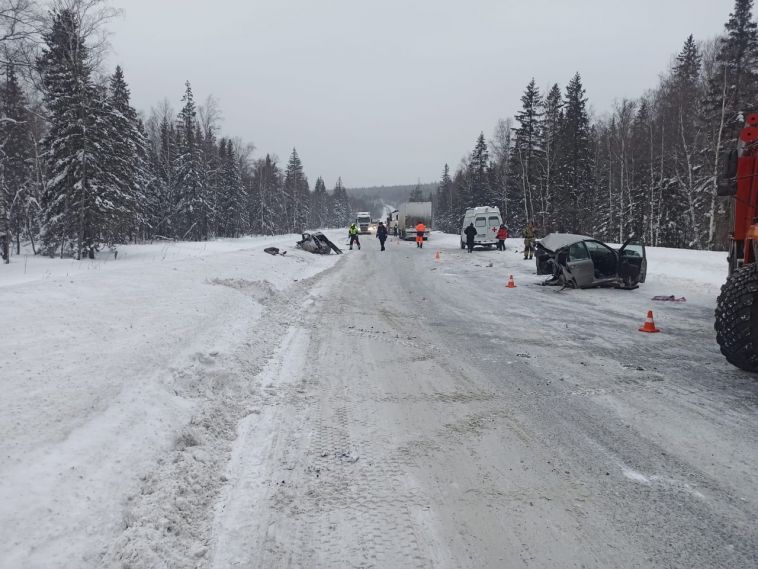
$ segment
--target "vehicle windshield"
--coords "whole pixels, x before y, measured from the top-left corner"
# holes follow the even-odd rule
[[[368,217],[358,217],[357,220],[359,224],[369,224],[371,223],[371,219]]]

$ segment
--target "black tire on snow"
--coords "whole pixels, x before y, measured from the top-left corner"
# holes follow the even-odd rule
[[[754,263],[742,267],[733,272],[722,287],[717,302],[714,327],[721,352],[731,364],[745,371],[758,372],[758,264]]]

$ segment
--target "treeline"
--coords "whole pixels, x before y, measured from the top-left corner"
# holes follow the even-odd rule
[[[730,227],[730,202],[716,196],[722,151],[734,148],[746,114],[758,110],[758,31],[752,14],[753,0],[737,0],[725,26],[725,34],[715,40],[699,43],[690,35],[655,89],[636,100],[620,100],[610,114],[592,120],[580,73],[571,78],[564,90],[556,83],[543,92],[532,78],[521,97],[521,109],[513,118],[499,121],[489,145],[482,133],[468,159],[452,174],[446,164],[435,198],[436,227],[458,233],[464,208],[480,205],[498,205],[510,227],[517,231],[532,221],[541,233],[560,231],[589,234],[605,240],[620,242],[633,233],[652,245],[697,248],[724,248]]]
[[[221,136],[218,125],[220,113],[213,99],[198,107],[188,81],[178,114],[166,103],[143,121],[130,103],[130,92],[122,68],[101,79],[96,32],[109,15],[100,0],[62,0],[54,4],[44,18],[26,0],[0,0],[1,51],[5,77],[0,86],[0,239],[13,242],[17,254],[23,241],[29,241],[35,253],[78,258],[91,257],[102,246],[156,238],[203,240],[215,237],[300,232],[309,227],[345,226],[351,215],[347,193],[340,179],[330,193],[320,177],[311,190],[300,159],[294,148],[287,164],[281,167],[274,155],[252,160],[253,145]]]

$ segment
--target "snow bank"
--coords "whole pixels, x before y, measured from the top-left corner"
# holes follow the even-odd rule
[[[313,255],[294,249],[295,235],[272,238],[258,237],[202,243],[167,243],[120,247],[116,260],[112,252],[103,252],[94,260],[78,261],[13,256],[11,265],[0,265],[0,318],[5,334],[0,359],[0,531],[0,567],[101,567],[102,555],[121,531],[128,498],[138,491],[158,460],[182,445],[182,433],[204,403],[228,378],[212,372],[213,364],[239,349],[240,343],[266,339],[268,325],[258,319],[269,300],[301,281],[331,267],[340,257]],[[261,249],[273,245],[289,251],[285,257],[272,257]]]

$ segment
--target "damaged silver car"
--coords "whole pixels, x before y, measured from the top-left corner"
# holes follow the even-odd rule
[[[634,238],[627,240],[620,249],[615,249],[591,237],[580,235],[560,233],[552,233],[537,241],[535,254],[538,274],[548,274],[552,276],[541,284],[546,285],[559,285],[576,288],[609,287],[632,289],[645,282],[647,266],[646,253],[644,243]]]
[[[312,233],[302,233],[302,239],[296,243],[296,247],[311,253],[328,255],[333,251],[338,254],[342,254],[341,250],[321,232],[316,232]]]

